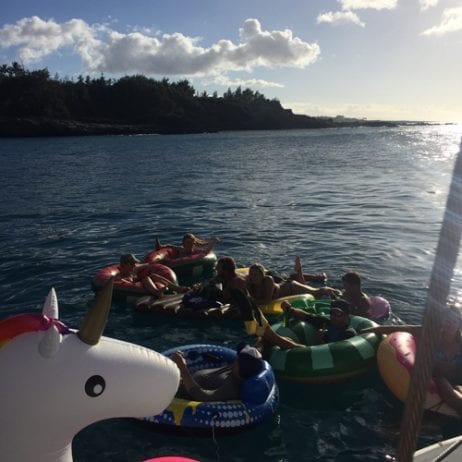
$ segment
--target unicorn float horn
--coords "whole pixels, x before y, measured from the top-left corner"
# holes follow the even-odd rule
[[[96,345],[99,341],[106,325],[111,305],[113,288],[113,280],[111,279],[100,292],[97,298],[88,311],[85,316],[80,329],[77,334],[81,341],[89,345]]]

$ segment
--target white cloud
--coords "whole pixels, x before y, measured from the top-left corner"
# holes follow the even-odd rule
[[[207,86],[212,85],[218,85],[226,87],[237,87],[239,86],[247,88],[284,88],[284,85],[276,82],[272,82],[261,79],[233,79],[226,76],[220,75],[222,76],[216,76],[212,81],[208,82],[203,82],[203,85]]]
[[[20,58],[26,63],[39,60],[68,46],[78,53],[89,71],[95,72],[124,73],[140,72],[145,74],[172,75],[191,75],[216,74],[227,71],[250,70],[256,67],[288,67],[303,68],[315,62],[320,54],[319,44],[305,42],[293,35],[291,30],[263,31],[258,19],[247,19],[240,31],[240,40],[237,44],[223,38],[208,48],[198,45],[199,39],[186,36],[179,32],[154,36],[138,31],[125,34],[112,30],[108,26],[90,25],[79,19],[74,19],[61,24],[51,20],[45,21],[38,17],[23,18],[14,25],[6,25],[0,28],[0,48],[17,47]]]
[[[365,28],[365,23],[361,21],[357,14],[353,12],[353,10],[368,9],[382,10],[383,9],[393,9],[397,7],[397,0],[337,0],[341,5],[343,11],[339,12],[328,12],[320,14],[317,19],[317,23],[328,23],[334,25],[352,23]],[[430,2],[435,0],[426,0]]]
[[[335,117],[342,114],[344,117],[373,120],[402,120],[455,121],[460,120],[461,114],[459,107],[443,105],[430,105],[423,103],[419,105],[385,104],[376,103],[364,104],[352,103],[326,104],[314,104],[298,101],[287,101],[281,100],[282,107],[291,108],[295,114],[304,114],[312,116],[318,116]]]
[[[362,27],[366,26],[365,25],[356,14],[350,11],[344,11],[342,12],[328,12],[320,14],[317,19],[317,23],[328,23],[333,25],[337,25],[349,23],[352,23]]]
[[[432,36],[430,35],[438,36],[445,35],[445,34],[462,30],[462,7],[456,7],[454,8],[449,8],[444,10],[442,14],[440,24],[424,31],[421,35],[425,35]]]
[[[28,18],[23,18],[13,25],[8,24],[0,28],[0,47],[4,48],[15,47],[19,47],[18,55],[25,63],[38,60],[62,48],[69,47],[73,47],[77,50],[95,46],[97,42],[95,38],[97,27],[90,28],[83,20],[77,19],[73,19],[60,25],[52,20],[43,20],[36,16]]]
[[[420,5],[422,10],[426,10],[430,8],[434,7],[438,4],[439,0],[419,0]]]
[[[369,9],[374,9],[378,10],[387,9],[393,9],[397,7],[397,0],[338,0],[341,4],[344,10]]]

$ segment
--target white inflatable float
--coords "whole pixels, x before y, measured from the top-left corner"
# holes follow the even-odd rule
[[[413,462],[434,462],[438,461],[443,462],[460,462],[462,459],[462,435],[454,438],[448,439],[423,448],[414,453]]]
[[[55,290],[51,290],[41,314],[21,314],[0,321],[0,368],[2,372],[0,383],[0,458],[2,462],[72,462],[71,442],[74,436],[83,428],[96,421],[117,417],[138,417],[162,412],[169,404],[177,391],[180,379],[178,367],[163,355],[142,347],[102,336],[111,304],[112,280],[88,312],[79,331],[72,330],[58,320],[58,306]]]

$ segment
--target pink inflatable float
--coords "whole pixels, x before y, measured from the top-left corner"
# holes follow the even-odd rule
[[[75,434],[90,424],[103,419],[118,417],[135,417],[162,412],[173,399],[179,384],[179,372],[177,366],[170,360],[158,353],[142,347],[102,336],[109,311],[112,294],[112,280],[101,292],[96,302],[87,313],[79,331],[72,330],[58,319],[58,306],[55,290],[51,290],[45,303],[42,313],[20,314],[0,321],[0,369],[2,373],[0,383],[0,445],[2,462],[72,462],[71,442]]]
[[[142,462],[199,462],[198,460],[194,459],[187,458],[179,456],[161,456],[163,457],[158,457],[145,460]]]

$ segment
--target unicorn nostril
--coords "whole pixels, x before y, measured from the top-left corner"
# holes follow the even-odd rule
[[[99,375],[93,375],[86,381],[85,386],[85,391],[88,396],[92,397],[96,397],[101,395],[104,391],[106,386],[105,381],[103,377]]]

